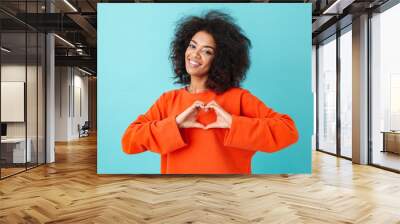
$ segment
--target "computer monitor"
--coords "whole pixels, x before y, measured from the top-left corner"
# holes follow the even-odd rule
[[[7,136],[7,124],[5,123],[1,123],[1,136]]]

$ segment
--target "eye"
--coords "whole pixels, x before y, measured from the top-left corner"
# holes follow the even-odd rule
[[[189,48],[193,49],[197,47],[193,44],[191,43],[190,43],[189,44]]]
[[[206,49],[207,50],[203,50],[203,51],[205,54],[210,56],[214,54],[214,52],[210,50]]]

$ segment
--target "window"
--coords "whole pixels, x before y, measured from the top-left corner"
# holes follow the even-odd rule
[[[398,26],[400,19],[400,4],[399,4],[379,14],[374,14],[371,20],[371,61],[372,68],[371,75],[371,123],[371,133],[372,141],[371,162],[373,164],[393,169],[400,170],[400,76],[400,65],[399,61],[400,53],[400,34],[398,31]]]
[[[340,123],[340,154],[345,157],[352,158],[352,35],[351,26],[349,26],[343,30],[340,39]]]
[[[332,153],[336,153],[336,40],[336,36],[331,36],[326,42],[319,45],[318,50],[318,113],[318,149]]]

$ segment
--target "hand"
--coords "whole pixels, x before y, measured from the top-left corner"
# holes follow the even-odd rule
[[[217,128],[230,128],[232,123],[232,116],[221,107],[217,102],[213,100],[214,101],[209,102],[205,107],[205,110],[212,109],[214,110],[217,116],[217,117],[216,121],[207,125],[204,129]]]
[[[176,117],[176,122],[179,128],[205,128],[205,126],[197,121],[197,114],[199,110],[199,109],[203,109],[205,106],[205,104],[201,101],[195,101],[193,104],[180,114]]]

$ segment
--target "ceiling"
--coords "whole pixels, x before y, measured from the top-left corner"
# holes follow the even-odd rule
[[[56,51],[56,65],[65,65],[85,67],[95,73],[96,69],[97,43],[96,44],[97,16],[97,3],[101,2],[124,3],[134,3],[143,2],[148,3],[155,2],[159,3],[176,2],[205,2],[201,0],[184,1],[178,0],[173,1],[169,0],[90,0],[47,0],[47,8],[45,0],[0,0],[0,15],[1,29],[4,34],[2,38],[7,38],[1,43],[9,42],[9,46],[21,52],[26,49],[17,46],[25,46],[25,38],[22,38],[26,28],[30,31],[49,32],[55,32],[60,38],[55,38]],[[314,44],[335,32],[336,26],[338,20],[351,22],[351,17],[356,16],[367,10],[372,10],[389,0],[274,0],[248,0],[246,1],[234,1],[234,2],[275,3],[312,3],[313,13],[312,21],[313,27],[312,35]],[[30,52],[37,46],[33,43],[29,43],[27,51]],[[232,0],[215,0],[210,2],[233,2]],[[346,27],[346,22],[342,22],[341,25]],[[65,40],[72,44],[67,43],[61,39]]]

